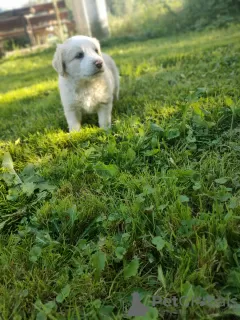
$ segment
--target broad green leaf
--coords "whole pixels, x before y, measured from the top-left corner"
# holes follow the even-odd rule
[[[223,313],[226,315],[234,315],[238,317],[240,317],[240,304],[237,304],[237,303],[229,307],[229,309],[228,309]]]
[[[132,260],[126,267],[125,265],[124,272],[124,279],[128,279],[129,278],[137,275],[139,266],[139,260],[137,259]]]
[[[145,156],[152,156],[158,153],[159,153],[159,149],[151,149],[153,150],[148,150],[145,152],[144,153]]]
[[[42,311],[41,311],[37,313],[36,320],[47,320],[47,315]]]
[[[18,199],[20,192],[20,190],[18,186],[14,187],[13,187],[9,189],[7,197],[7,200],[12,201],[16,201]]]
[[[59,303],[61,303],[69,296],[71,289],[69,284],[67,284],[61,291],[58,295],[57,294],[56,301]]]
[[[234,104],[233,100],[229,97],[225,97],[225,102],[228,107],[230,107]]]
[[[36,262],[41,255],[42,250],[41,249],[40,247],[36,246],[32,247],[32,248],[29,253],[29,260],[33,262]]]
[[[52,310],[56,308],[56,302],[54,301],[50,301],[46,303],[45,303],[43,307],[44,311],[47,315],[51,313]]]
[[[203,87],[199,88],[198,88],[196,92],[197,95],[202,95],[203,93],[207,93],[208,92],[207,88]]]
[[[180,132],[179,129],[175,128],[176,129],[169,129],[166,134],[166,138],[169,140],[173,139],[180,136]]]
[[[195,191],[201,189],[201,183],[200,182],[196,182],[193,187],[193,188]]]
[[[226,251],[228,247],[228,243],[226,239],[227,238],[217,238],[216,241],[216,247],[217,251],[221,251],[225,252]]]
[[[149,195],[154,193],[156,189],[150,186],[150,185],[146,185],[143,187],[144,193],[145,195]]]
[[[163,134],[164,133],[164,129],[157,125],[158,124],[151,123],[150,127],[151,131],[161,134]]]
[[[100,309],[101,305],[101,300],[99,299],[94,300],[92,303],[91,301],[91,305],[95,308],[93,309]]]
[[[25,289],[21,292],[21,296],[25,298],[26,297],[28,296],[29,292],[27,289]]]
[[[113,316],[112,318],[114,307],[109,305],[105,305],[107,306],[101,306],[101,308],[99,310],[99,314],[100,320],[113,320]]]
[[[6,152],[3,157],[2,166],[3,168],[8,169],[9,172],[14,173],[15,173],[14,167],[13,165],[13,161],[11,156],[9,152]]]
[[[127,151],[126,156],[127,159],[131,161],[133,161],[136,157],[136,152],[131,148],[130,147]]]
[[[15,175],[11,173],[7,172],[3,172],[5,173],[0,174],[0,180],[2,180],[8,185],[6,186],[12,187],[10,186],[16,185],[15,180]]]
[[[68,210],[69,218],[70,218],[69,222],[71,223],[71,226],[73,226],[75,222],[78,218],[77,208],[75,204],[73,207]]]
[[[116,257],[121,260],[122,260],[126,252],[126,249],[123,247],[117,247],[115,250]]]
[[[189,202],[189,198],[185,195],[180,195],[179,198],[180,202],[185,203],[185,202]]]
[[[189,143],[195,143],[197,141],[196,137],[192,136],[193,135],[189,135],[186,137],[186,141]]]
[[[121,237],[121,241],[124,243],[127,243],[130,237],[130,233],[123,233]]]
[[[84,153],[86,157],[88,157],[97,150],[93,147],[91,147],[89,148],[84,150]]]
[[[34,307],[38,310],[40,310],[41,309],[43,305],[40,299],[37,299],[35,303],[34,302]]]
[[[51,193],[56,189],[56,186],[52,185],[47,182],[41,182],[43,183],[39,183],[38,182],[37,187],[40,191],[47,191]]]
[[[27,164],[23,170],[21,174],[22,174],[22,176],[30,177],[35,175],[35,168],[33,164]]]
[[[218,192],[217,197],[221,202],[225,202],[229,200],[231,198],[232,194],[228,192],[224,191],[226,190],[222,190]]]
[[[46,191],[42,191],[38,193],[37,194],[37,198],[36,202],[42,201],[43,200],[47,198],[48,194],[48,192]]]
[[[163,204],[158,207],[159,210],[162,211],[166,208],[167,208],[168,204],[167,202],[167,204]]]
[[[154,135],[151,140],[151,146],[154,150],[155,147],[157,149],[159,145],[159,139],[155,136],[157,135]]]
[[[99,162],[95,165],[95,170],[97,174],[101,176],[107,178],[114,177],[119,174],[118,173],[119,171],[117,166],[112,164],[107,165],[103,164],[105,163]]]
[[[199,105],[197,104],[196,103],[193,107],[194,113],[200,117],[201,118],[199,119],[204,118],[204,114]]]
[[[77,244],[77,247],[81,250],[82,250],[86,249],[87,245],[87,241],[84,239],[80,239]]]
[[[238,198],[237,197],[233,197],[230,199],[229,208],[234,209],[238,207],[239,205]]]
[[[230,287],[237,288],[239,292],[240,286],[240,272],[237,268],[237,270],[233,270],[229,272],[227,280],[227,285]]]
[[[13,162],[12,158],[9,152],[6,152],[3,157],[2,166],[5,169],[10,173],[14,175],[14,180],[15,184],[19,184],[23,182],[21,180],[14,169]]]
[[[228,178],[223,177],[221,178],[213,180],[218,184],[222,184],[221,185],[225,184],[228,180]]]
[[[102,271],[104,270],[106,261],[106,255],[105,253],[101,251],[97,251],[97,252],[93,254],[91,258],[92,264],[95,270],[95,278],[99,278]]]
[[[164,239],[160,236],[156,236],[158,237],[155,237],[152,239],[152,243],[156,246],[158,251],[161,251],[164,247],[166,243]]]
[[[36,189],[36,185],[32,182],[25,182],[27,183],[23,183],[21,186],[23,193],[24,193],[29,197],[34,194],[34,190]]]

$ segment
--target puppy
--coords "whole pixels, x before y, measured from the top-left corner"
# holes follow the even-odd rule
[[[97,39],[84,36],[75,36],[68,39],[62,44],[58,45],[52,62],[53,68],[59,73],[59,87],[62,104],[70,132],[75,131],[79,131],[81,127],[82,113],[97,113],[100,127],[106,129],[111,127],[111,117],[113,101],[118,99],[119,93],[119,75],[117,67],[111,57],[101,52],[100,44]]]

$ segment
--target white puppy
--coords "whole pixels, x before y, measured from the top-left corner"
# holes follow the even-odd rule
[[[59,74],[59,86],[61,99],[64,109],[65,116],[68,123],[69,131],[79,131],[81,127],[81,121],[83,112],[92,113],[96,112],[98,114],[99,124],[101,128],[111,128],[111,116],[113,100],[118,99],[119,91],[119,76],[117,68],[111,57],[105,54],[101,53],[100,45],[97,39],[84,36],[75,36],[68,39],[62,44],[58,45],[54,57],[52,64],[54,68]]]

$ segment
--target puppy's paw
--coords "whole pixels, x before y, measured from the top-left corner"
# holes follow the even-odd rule
[[[80,124],[76,124],[73,126],[69,126],[69,133],[79,132],[81,129],[81,128]]]

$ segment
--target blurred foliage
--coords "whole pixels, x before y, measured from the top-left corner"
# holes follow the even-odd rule
[[[190,30],[201,30],[207,27],[215,28],[225,26],[239,19],[240,13],[240,0],[149,0],[145,1],[141,0],[133,0],[129,1],[125,0],[120,1],[116,0],[106,0],[109,12],[111,32],[113,37],[129,37],[133,36],[139,38],[150,38],[183,32]]]
[[[210,25],[218,27],[223,26],[234,20],[240,13],[240,0],[185,0],[184,3],[182,21],[183,19],[183,25],[189,24],[190,27],[194,29],[201,29],[206,26]]]
[[[109,10],[111,14],[116,16],[120,16],[131,13],[133,8],[136,7],[136,1],[134,0],[123,1],[115,0],[106,0],[107,5]],[[141,2],[143,1],[138,1]]]
[[[3,47],[4,51],[10,51],[15,50],[19,48],[23,48],[28,46],[29,42],[28,38],[25,36],[24,36],[20,38],[10,38],[4,41],[3,43]]]

